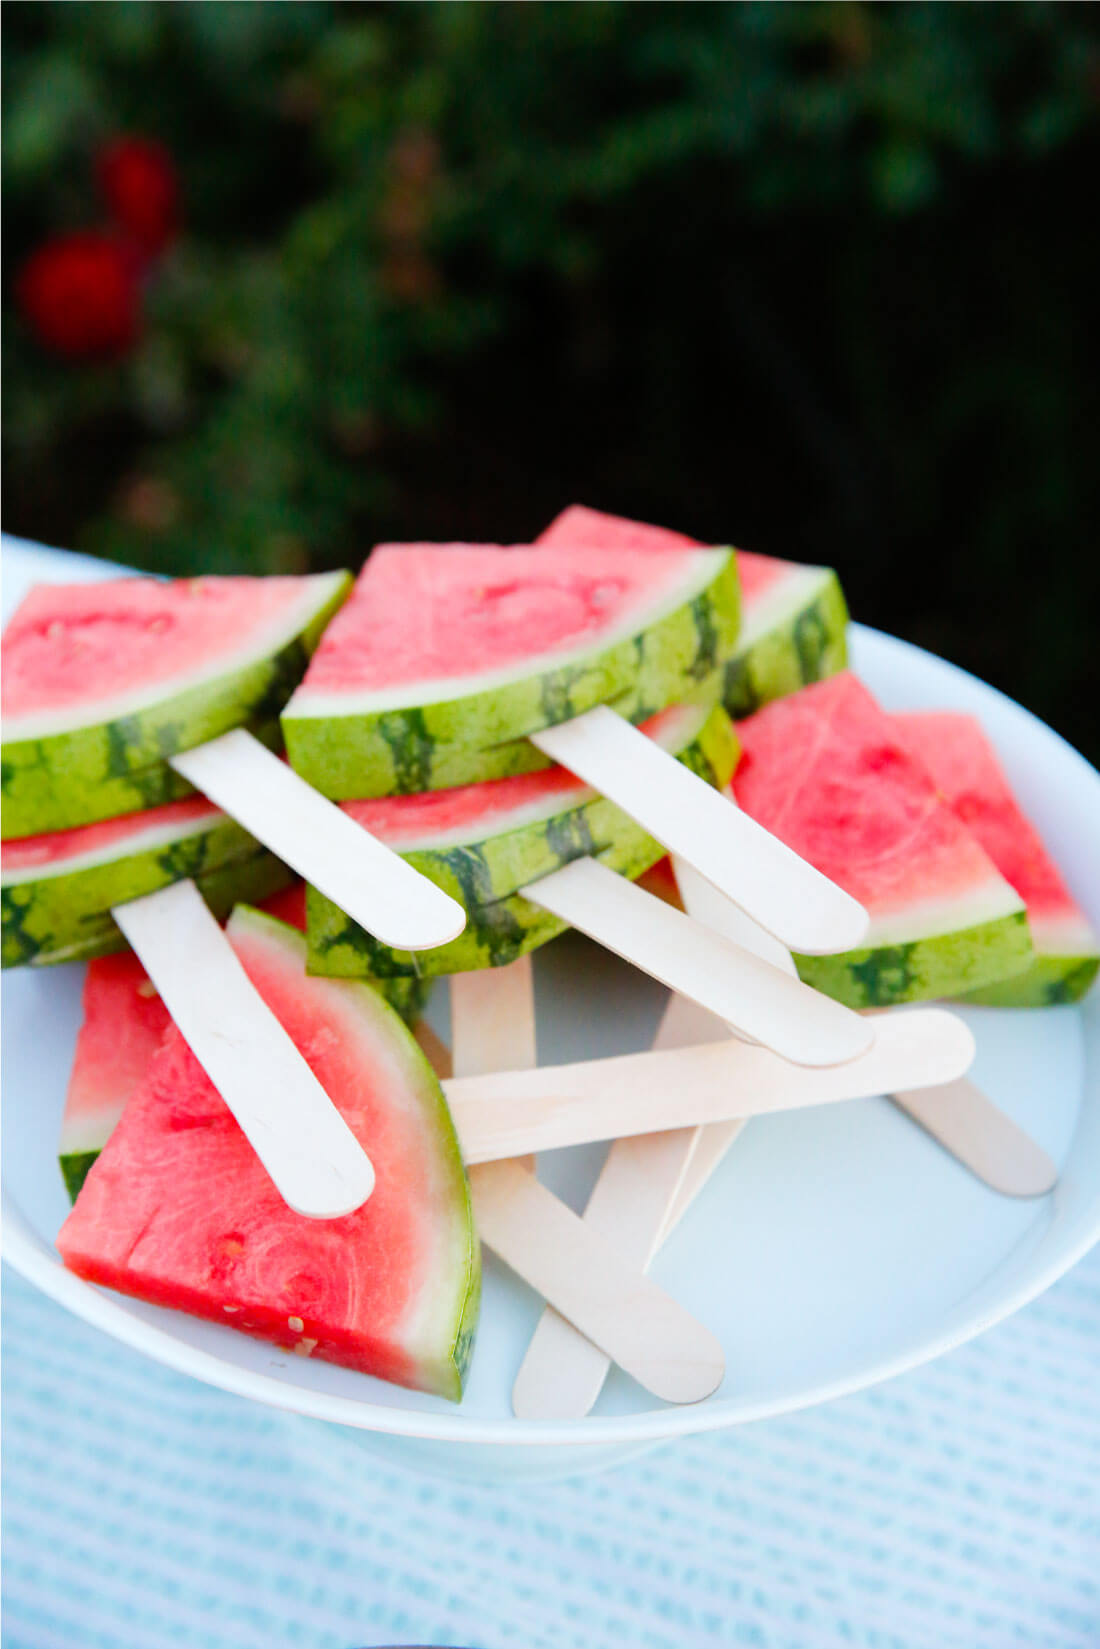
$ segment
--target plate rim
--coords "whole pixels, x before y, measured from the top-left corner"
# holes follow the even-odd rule
[[[916,1343],[829,1381],[755,1400],[716,1396],[699,1405],[650,1409],[627,1415],[590,1415],[579,1421],[477,1418],[456,1405],[453,1411],[408,1409],[317,1391],[238,1365],[186,1342],[169,1329],[136,1316],[111,1293],[70,1274],[30,1226],[5,1184],[3,1188],[2,1255],[21,1276],[76,1316],[161,1365],[238,1396],[305,1417],[380,1434],[473,1446],[541,1448],[654,1443],[792,1413],[862,1391],[922,1366],[981,1335],[1032,1302],[1072,1268],[1100,1241],[1100,1197],[1091,1220],[1070,1244],[1031,1277],[946,1330],[921,1335]],[[997,701],[1014,716],[1026,718],[1040,738],[1055,742],[1095,789],[1100,813],[1100,775],[1077,749],[1033,713],[979,677],[910,642],[855,623],[850,629],[868,645],[886,644],[921,661],[927,660]]]

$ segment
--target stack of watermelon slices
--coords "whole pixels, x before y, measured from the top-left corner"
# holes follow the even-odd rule
[[[291,761],[303,775],[466,907],[468,927],[453,943],[415,956],[385,948],[314,889],[308,900],[310,971],[344,977],[430,975],[505,964],[561,933],[564,923],[522,897],[521,887],[580,856],[595,856],[624,876],[637,877],[662,858],[663,848],[620,810],[556,768],[524,736],[605,701],[642,724],[645,731],[713,785],[725,786],[736,762],[736,743],[720,700],[739,711],[843,666],[847,614],[835,573],[702,546],[679,534],[572,506],[531,547],[386,545],[374,553],[282,718]]]
[[[298,578],[119,579],[96,584],[35,587],[19,607],[4,632],[2,814],[2,965],[46,964],[101,955],[122,947],[110,907],[191,876],[217,915],[226,916],[236,899],[259,899],[288,882],[289,872],[247,832],[202,798],[179,799],[191,789],[170,767],[168,757],[236,727],[251,727],[270,742],[278,739],[278,716],[326,625],[347,594],[350,575],[337,573]]]

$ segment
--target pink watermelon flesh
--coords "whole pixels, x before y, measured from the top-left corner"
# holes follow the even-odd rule
[[[174,1026],[169,1028],[125,1114],[93,1167],[56,1243],[65,1264],[81,1276],[153,1303],[187,1311],[270,1342],[412,1387],[458,1397],[476,1312],[479,1276],[466,1182],[456,1139],[437,1080],[398,1017],[366,986],[305,977],[305,943],[286,926],[255,911],[238,908],[226,930],[250,978],[289,1033],[376,1165],[377,1187],[366,1205],[347,1217],[322,1223],[296,1214],[282,1201],[231,1115]]]
[[[167,1010],[136,956],[129,950],[89,961],[82,996],[82,1016],[60,1132],[59,1156],[67,1176],[70,1172],[68,1159],[99,1153],[125,1111],[126,1105],[147,1072],[152,1059],[171,1022]],[[305,884],[300,882],[262,901],[265,912],[305,932]]]
[[[942,800],[921,764],[910,754],[892,720],[852,674],[844,672],[766,706],[737,726],[743,752],[734,782],[735,797],[745,811],[865,905],[872,918],[870,943],[893,943],[977,924],[1018,908],[1020,904],[977,840]]]
[[[904,741],[926,768],[940,793],[980,843],[997,868],[1023,899],[1036,948],[1055,953],[1094,954],[1099,946],[1088,920],[1075,902],[1034,827],[1021,811],[990,743],[976,718],[954,712],[919,712],[894,716]]]
[[[696,551],[704,546],[698,541],[671,530],[636,522],[594,510],[582,505],[573,505],[562,511],[535,541],[537,546],[575,549],[607,547],[631,551]],[[753,602],[799,574],[803,568],[776,558],[737,550],[737,564],[740,578],[743,626],[748,627]]]
[[[101,856],[105,859],[140,850],[145,840],[152,841],[161,837],[166,841],[177,839],[183,828],[193,823],[197,828],[206,821],[221,817],[218,809],[204,797],[195,797],[88,825],[0,842],[0,867],[9,872],[67,865],[71,861]]]
[[[480,677],[519,666],[535,671],[548,661],[629,636],[646,624],[665,597],[674,597],[684,585],[683,549],[668,549],[640,565],[634,554],[622,549],[564,551],[551,561],[531,547],[410,544],[381,546],[373,552],[345,606],[326,631],[291,707],[300,713],[314,712],[318,702],[348,697],[358,702],[373,692],[389,695],[402,687],[416,688],[409,704],[429,695],[431,684],[477,683]]]
[[[443,847],[488,838],[581,805],[595,793],[566,769],[556,766],[541,771],[441,790],[341,803],[342,809],[354,820],[396,851]],[[691,706],[673,706],[642,723],[639,729],[667,749],[682,748],[685,725],[698,723],[698,712]]]
[[[314,580],[291,577],[214,577],[164,582],[140,577],[87,584],[35,586],[4,630],[3,710],[6,740],[29,736],[20,726],[21,719],[55,714],[62,725],[67,711],[78,711],[81,724],[97,719],[101,707],[164,686],[186,686],[192,676],[206,680],[218,674],[218,659],[224,657],[226,670],[239,668],[242,660],[277,650],[318,602]]]
[[[127,952],[96,959],[89,963],[82,996],[83,1019],[78,1038],[62,1124],[60,1152],[64,1156],[99,1150],[148,1070],[151,1061],[170,1024],[170,1016],[135,955]]]

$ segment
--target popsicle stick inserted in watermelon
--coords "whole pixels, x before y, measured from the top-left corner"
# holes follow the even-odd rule
[[[242,728],[172,758],[176,770],[384,944],[408,950],[430,949],[454,939],[465,926],[465,913],[461,905],[322,796]]]
[[[724,1353],[714,1336],[653,1283],[623,1263],[616,1245],[595,1233],[538,1181],[528,1166],[518,1160],[487,1163],[469,1170],[476,1225],[483,1240],[511,1268],[563,1313],[648,1390],[664,1400],[683,1403],[702,1400],[716,1389],[724,1375]],[[500,1061],[515,1060],[518,1068],[534,1067],[534,1007],[530,961],[525,958],[507,968],[455,976],[451,982],[453,1062],[458,1074],[475,1077],[500,1068]]]
[[[538,748],[613,800],[659,841],[686,861],[788,947],[809,954],[846,951],[860,945],[870,921],[862,906],[768,831],[740,812],[732,813],[727,800],[604,705],[570,721],[531,735]]]
[[[942,1009],[922,1009],[877,1020],[871,1049],[846,1064],[824,1068],[801,1068],[764,1049],[735,1040],[665,1051],[654,1051],[534,1070],[453,1079],[443,1084],[468,1165],[565,1146],[838,1102],[890,1092],[908,1081],[922,1087],[952,1081],[966,1072],[974,1056],[974,1039],[962,1019]]]
[[[171,887],[115,908],[113,914],[184,1038],[227,1105],[285,1202],[298,1213],[320,1219],[336,1218],[360,1207],[372,1194],[375,1172],[366,1154],[282,1026],[249,979],[233,949],[192,883],[184,879]]]
[[[826,1066],[854,1059],[869,1048],[874,1032],[859,1016],[794,980],[642,889],[624,880],[594,859],[584,857],[524,888],[524,895],[711,1012],[737,1032],[798,1064]],[[726,816],[735,821],[738,815],[725,798],[716,797]]]

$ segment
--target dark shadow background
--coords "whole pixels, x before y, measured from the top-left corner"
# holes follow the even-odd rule
[[[380,538],[525,540],[574,499],[776,555],[837,565],[855,616],[928,646],[1003,687],[1100,760],[1096,297],[1100,284],[1097,208],[1100,27],[1092,5],[635,5],[17,4],[4,6],[5,527],[164,570],[287,570],[357,561]],[[61,353],[31,313],[20,275],[30,254],[57,236],[108,221],[96,160],[119,132],[156,139],[183,221],[136,255],[134,339],[104,355]],[[65,303],[103,304],[93,281]]]

